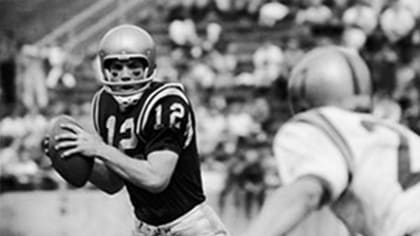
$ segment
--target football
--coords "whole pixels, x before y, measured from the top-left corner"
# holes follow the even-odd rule
[[[51,160],[53,168],[70,184],[76,187],[81,187],[85,185],[89,178],[94,162],[92,158],[86,158],[79,154],[75,154],[68,157],[62,158],[61,154],[64,150],[56,150],[55,146],[58,142],[53,138],[61,133],[72,132],[59,126],[62,124],[71,123],[81,127],[72,117],[64,115],[60,115],[52,119],[49,125],[47,132],[47,137],[49,138],[48,149],[48,155]]]

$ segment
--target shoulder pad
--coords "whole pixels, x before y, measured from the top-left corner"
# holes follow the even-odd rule
[[[102,87],[101,89],[96,92],[92,100],[91,109],[93,118],[93,122],[95,130],[98,132],[99,132],[99,103],[104,90]]]

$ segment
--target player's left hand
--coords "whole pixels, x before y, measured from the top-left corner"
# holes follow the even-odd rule
[[[68,157],[74,154],[78,153],[84,156],[93,158],[97,155],[98,151],[105,143],[97,136],[89,133],[76,125],[72,124],[61,124],[61,128],[69,130],[70,132],[65,133],[58,135],[54,138],[57,142],[55,149],[59,150],[63,149],[61,157],[64,158]]]

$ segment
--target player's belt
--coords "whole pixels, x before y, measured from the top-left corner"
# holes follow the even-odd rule
[[[135,227],[136,233],[138,233],[140,235],[148,235],[167,236],[172,236],[171,230],[170,227],[166,227],[156,226],[150,225],[142,221],[138,220],[137,219]]]

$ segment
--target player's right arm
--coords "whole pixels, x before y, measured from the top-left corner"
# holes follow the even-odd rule
[[[103,191],[109,194],[113,194],[118,192],[123,188],[124,184],[123,180],[113,171],[103,163],[104,162],[100,160],[96,158],[95,157],[95,161],[89,181],[97,187]]]
[[[286,233],[293,229],[296,225],[303,221],[308,214],[324,205],[336,200],[346,188],[349,180],[349,165],[348,160],[344,156],[346,144],[341,142],[339,136],[333,137],[334,130],[327,130],[329,125],[319,125],[317,121],[315,122],[311,119],[290,122],[284,126],[276,136],[274,140],[274,153],[278,163],[279,170],[284,186],[276,190],[273,194],[265,203],[258,217],[248,230],[249,236],[258,235],[281,235]]]
[[[247,233],[248,236],[264,235],[269,236],[283,235],[303,220],[308,214],[317,209],[318,209],[321,204],[321,200],[325,190],[320,180],[312,176],[306,176],[297,180],[291,184],[276,190],[266,201],[261,211],[261,213],[253,223]]]

